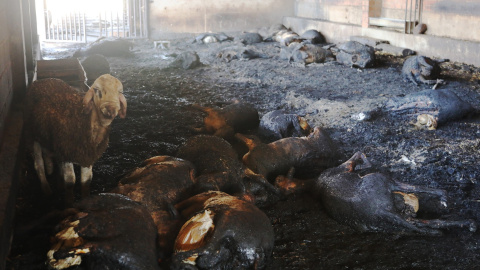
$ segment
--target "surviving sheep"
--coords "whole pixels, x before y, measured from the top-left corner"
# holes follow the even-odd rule
[[[64,202],[68,205],[72,203],[74,196],[73,192],[75,177],[73,163],[81,166],[82,197],[89,195],[89,188],[92,177],[92,165],[100,157],[107,147],[109,139],[110,124],[117,115],[124,119],[126,115],[127,103],[123,93],[123,87],[121,82],[113,76],[106,74],[99,77],[85,94],[79,92],[60,79],[51,78],[35,81],[27,93],[26,102],[26,118],[27,142],[29,146],[33,148],[34,166],[40,179],[43,192],[48,195],[52,193],[46,178],[45,171],[50,175],[53,170],[52,157],[59,164],[62,172],[66,190]]]

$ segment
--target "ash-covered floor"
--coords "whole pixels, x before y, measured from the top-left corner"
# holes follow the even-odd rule
[[[233,60],[227,63],[216,56],[220,49],[232,45],[234,41],[206,44],[190,43],[191,38],[172,39],[169,49],[153,48],[153,41],[135,41],[134,57],[108,57],[113,75],[122,81],[128,104],[127,118],[114,120],[108,149],[93,168],[94,173],[92,193],[106,192],[115,187],[121,175],[139,165],[144,159],[157,155],[174,155],[179,146],[195,133],[188,127],[201,125],[202,114],[186,108],[192,104],[222,107],[236,99],[254,105],[261,115],[273,110],[279,109],[304,116],[312,126],[320,126],[327,130],[346,158],[358,151],[364,152],[376,168],[403,182],[448,190],[448,219],[473,219],[480,223],[480,150],[480,118],[476,116],[446,123],[433,130],[416,130],[407,120],[381,114],[369,121],[358,121],[353,116],[383,106],[388,99],[431,88],[423,85],[417,86],[403,80],[401,73],[403,58],[378,54],[374,67],[365,69],[352,68],[333,62],[300,66],[279,58],[281,46],[278,42],[262,42],[248,47],[269,56],[265,59]],[[439,236],[402,235],[375,233],[359,233],[332,220],[325,212],[318,198],[300,192],[263,209],[270,219],[275,232],[275,247],[267,269],[477,269],[480,258],[480,234],[462,230],[450,230]],[[17,231],[7,265],[7,269],[47,269],[44,262],[52,229],[47,227],[24,235]],[[26,166],[27,176],[22,185],[16,211],[16,228],[22,228],[58,207],[60,200],[43,198],[32,166],[30,162]],[[480,110],[480,97],[479,68],[459,63],[445,63],[440,77],[448,82],[438,88],[448,88]],[[174,55],[186,51],[197,51],[203,66],[188,70],[166,68],[174,59]],[[62,45],[60,51],[50,44],[43,47],[43,54],[50,59],[70,57],[79,45]]]

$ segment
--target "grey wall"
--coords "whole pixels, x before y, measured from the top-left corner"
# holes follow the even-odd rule
[[[281,23],[284,16],[294,16],[294,4],[295,0],[194,0],[155,0],[150,2],[149,11],[150,35],[152,39],[161,39],[161,37],[172,33],[195,33],[227,31],[247,31],[264,26],[269,26],[276,23]]]

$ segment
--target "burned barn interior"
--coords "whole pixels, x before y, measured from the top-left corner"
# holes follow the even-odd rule
[[[480,4],[473,1],[417,0],[321,1],[291,0],[189,1],[127,0],[95,1],[22,0],[15,3],[0,0],[0,86],[0,270],[27,269],[476,269],[480,258],[480,185],[480,114],[480,32],[474,26],[480,22]]]

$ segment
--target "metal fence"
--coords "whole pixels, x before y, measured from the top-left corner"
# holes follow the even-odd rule
[[[421,12],[423,9],[423,1],[421,0],[406,0],[405,13],[405,33],[410,34],[413,32],[413,28],[418,24],[422,22]]]
[[[117,0],[122,2],[123,9],[119,11],[100,11],[94,15],[83,12],[67,11],[53,11],[48,8],[48,0],[45,3],[44,15],[45,27],[44,40],[55,41],[88,42],[91,37],[93,41],[101,37],[143,38],[148,37],[147,26],[147,0]]]

